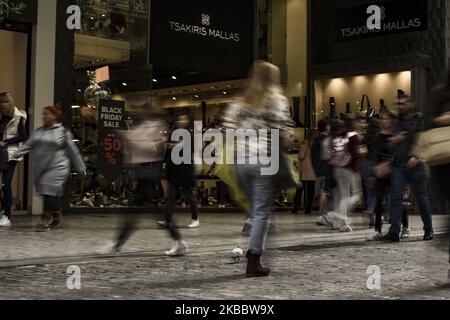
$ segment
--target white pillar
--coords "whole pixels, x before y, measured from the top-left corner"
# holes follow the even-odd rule
[[[38,15],[37,24],[33,29],[32,54],[31,86],[30,131],[33,132],[42,125],[41,115],[44,107],[54,104],[54,99],[55,51],[57,8],[57,0],[38,1]],[[29,183],[30,199],[30,210],[33,215],[37,215],[43,213],[43,205],[42,200],[35,192],[33,182],[33,177],[32,164],[35,159],[31,158]]]

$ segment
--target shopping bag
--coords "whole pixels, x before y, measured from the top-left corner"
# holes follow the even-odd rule
[[[417,142],[414,150],[413,155],[420,159],[424,161],[430,166],[438,166],[450,163],[450,126],[447,126],[426,131],[420,135]]]

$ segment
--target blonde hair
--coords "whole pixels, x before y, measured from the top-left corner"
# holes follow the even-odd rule
[[[280,84],[281,80],[281,73],[278,67],[270,63],[261,60],[256,62],[255,62],[250,72],[248,85],[243,95],[242,99],[244,103],[256,108],[262,106],[264,100],[268,97],[270,97],[276,94],[282,94],[282,89]]]

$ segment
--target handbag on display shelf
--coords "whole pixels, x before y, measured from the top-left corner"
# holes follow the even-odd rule
[[[420,135],[417,142],[414,150],[413,155],[420,159],[424,161],[430,166],[438,166],[450,163],[450,126],[446,126],[448,127],[443,127],[429,130],[421,134]]]

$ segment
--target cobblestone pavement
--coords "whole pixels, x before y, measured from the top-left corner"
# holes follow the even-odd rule
[[[288,299],[292,300],[309,299],[450,299],[450,286],[445,285],[448,268],[447,240],[433,243],[417,242],[408,242],[395,245],[390,244],[344,243],[317,247],[303,246],[269,250],[265,261],[275,270],[269,278],[247,279],[243,277],[244,263],[232,264],[227,253],[207,253],[177,258],[149,257],[121,257],[98,261],[88,261],[78,264],[81,271],[81,290],[67,290],[67,271],[68,264],[44,265],[31,267],[0,270],[0,299],[184,299],[190,300],[217,299],[235,300],[246,299]],[[381,290],[367,290],[367,270],[370,265],[378,265],[381,269],[382,275]]]
[[[354,219],[358,226],[357,231],[352,234],[340,234],[314,225],[313,217],[295,216],[288,214],[278,214],[274,219],[277,231],[271,235],[265,260],[274,272],[268,279],[247,279],[242,276],[246,263],[233,264],[229,253],[239,242],[245,247],[246,239],[239,235],[243,218],[239,215],[210,214],[203,217],[201,230],[183,230],[192,252],[190,256],[178,258],[166,258],[161,253],[171,245],[164,230],[154,228],[155,217],[142,219],[141,229],[130,241],[122,255],[105,257],[93,255],[99,245],[113,236],[119,216],[69,216],[65,228],[55,232],[42,234],[33,232],[31,219],[27,217],[16,217],[14,228],[0,231],[0,299],[256,299],[450,299],[450,287],[446,284],[449,267],[448,258],[448,240],[440,239],[433,242],[418,241],[421,235],[418,217],[413,217],[414,236],[411,240],[397,244],[369,243],[363,240],[370,231],[365,227],[366,221],[362,218]],[[78,265],[81,271],[81,290],[68,290],[67,285],[67,266]],[[381,290],[367,290],[368,266],[378,266],[381,271]],[[188,221],[188,216],[180,216],[180,224]]]

